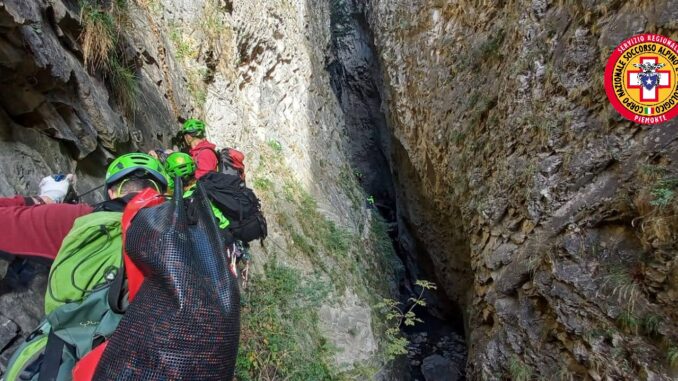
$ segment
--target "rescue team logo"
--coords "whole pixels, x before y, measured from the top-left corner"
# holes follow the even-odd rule
[[[678,114],[678,44],[669,38],[655,34],[643,34],[634,36],[622,42],[615,50],[608,61],[605,73],[605,87],[608,98],[617,111],[621,113],[627,119],[640,124],[655,124],[668,121]]]

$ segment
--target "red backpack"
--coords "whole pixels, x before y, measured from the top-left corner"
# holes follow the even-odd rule
[[[214,150],[210,148],[204,148],[199,151],[201,152],[206,149],[213,151],[217,157],[218,163],[216,171],[222,173],[236,175],[244,182],[245,178],[244,153],[233,148],[225,148],[217,150]]]
[[[243,153],[233,148],[224,148],[216,152],[219,160],[218,171],[222,173],[238,175],[242,181],[245,181],[245,172],[244,159],[245,157]]]

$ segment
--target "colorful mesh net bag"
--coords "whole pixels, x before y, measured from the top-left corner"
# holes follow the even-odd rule
[[[223,244],[203,190],[199,188],[191,200],[182,200],[179,182],[174,198],[157,206],[140,210],[127,231],[126,252],[144,275],[144,281],[107,346],[96,369],[94,380],[202,380],[229,380],[233,378],[238,347],[240,324],[240,303],[237,282],[229,270]],[[192,202],[196,204],[190,217],[186,211],[185,202]]]

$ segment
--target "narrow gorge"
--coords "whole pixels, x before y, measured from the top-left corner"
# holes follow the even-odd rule
[[[236,380],[675,380],[678,376],[678,120],[646,127],[624,119],[607,100],[603,83],[606,61],[619,42],[639,33],[656,33],[678,40],[678,0],[566,1],[537,0],[499,1],[297,0],[0,0],[0,196],[36,195],[41,177],[54,173],[76,173],[78,194],[100,186],[108,163],[122,153],[172,147],[181,122],[193,116],[205,120],[210,141],[244,151],[248,185],[260,196],[270,231],[264,244],[252,243],[252,276],[242,293],[242,324]],[[41,320],[49,262],[0,252],[0,377],[13,351]],[[422,293],[425,305],[411,309],[422,323],[401,325],[389,302],[406,312],[418,299],[422,279],[438,286]],[[103,193],[95,191],[80,200],[92,204],[103,200]]]

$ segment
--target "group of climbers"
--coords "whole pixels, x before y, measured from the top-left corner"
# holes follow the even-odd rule
[[[106,201],[95,205],[61,203],[74,179],[70,176],[48,176],[41,181],[39,196],[0,198],[0,223],[7,228],[0,243],[0,251],[20,256],[36,256],[54,260],[50,273],[45,301],[46,318],[14,355],[8,366],[3,381],[32,380],[90,380],[93,375],[91,367],[78,367],[80,360],[112,335],[123,314],[133,282],[131,274],[143,274],[126,256],[123,261],[124,213],[140,198],[151,204],[162,203],[166,193],[171,196],[175,181],[181,181],[186,208],[201,208],[202,203],[191,201],[198,188],[207,198],[216,224],[222,232],[222,241],[234,274],[235,260],[246,248],[249,241],[266,237],[266,223],[260,210],[259,201],[251,190],[245,186],[243,156],[239,151],[228,148],[220,151],[205,138],[205,125],[201,120],[190,119],[184,123],[180,133],[188,148],[188,153],[166,151],[162,161],[157,152],[124,154],[115,159],[109,166],[104,180]]]

